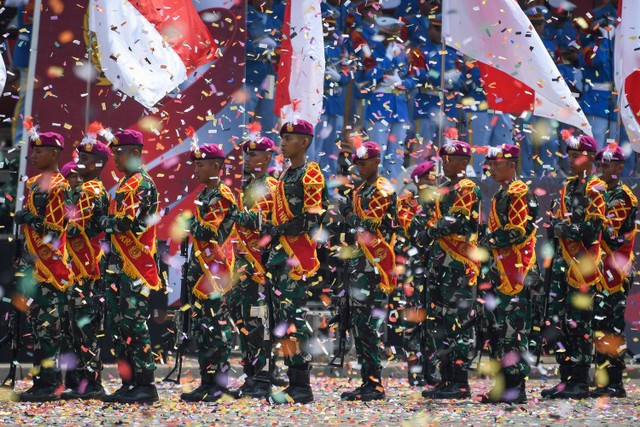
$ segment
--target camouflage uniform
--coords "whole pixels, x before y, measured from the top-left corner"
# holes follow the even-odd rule
[[[98,340],[103,322],[104,286],[100,276],[104,269],[103,265],[106,261],[100,243],[103,232],[99,219],[108,214],[109,204],[109,196],[101,181],[95,179],[84,183],[72,194],[71,205],[76,211],[71,215],[67,235],[67,244],[71,258],[76,281],[67,292],[68,315],[69,323],[67,331],[70,335],[71,349],[78,359],[78,370],[82,378],[91,381],[99,381],[102,364],[100,358],[100,348]]]
[[[268,328],[267,308],[265,298],[265,271],[262,265],[260,241],[261,237],[259,229],[263,224],[244,223],[244,227],[238,226],[239,244],[238,258],[235,265],[233,282],[235,287],[228,294],[228,298],[239,333],[243,368],[249,379],[264,369],[268,370],[266,352],[271,350],[264,347],[265,328]],[[267,174],[257,179],[251,179],[240,193],[238,210],[246,209],[256,214],[255,220],[259,221],[260,212],[269,213],[270,209],[271,192],[275,186],[276,179]]]
[[[597,285],[594,302],[594,316],[592,324],[596,349],[595,363],[597,368],[606,369],[609,375],[609,384],[622,385],[622,371],[626,367],[624,359],[626,346],[625,333],[625,319],[626,299],[632,282],[633,274],[631,267],[633,260],[633,249],[636,230],[637,200],[631,190],[625,184],[619,183],[614,188],[608,188],[606,224],[602,234],[604,283]]]
[[[594,286],[604,281],[599,268],[601,255],[600,242],[601,231],[605,218],[605,207],[606,184],[592,174],[585,179],[574,177],[568,179],[560,194],[560,207],[553,222],[554,233],[558,241],[558,246],[551,266],[552,270],[549,299],[549,308],[548,327],[544,334],[551,344],[556,344],[555,353],[556,359],[559,364],[561,383],[566,385],[543,390],[541,395],[546,398],[579,398],[588,396],[588,373],[592,358],[592,329]]]
[[[371,377],[379,377],[381,369],[379,350],[381,343],[381,335],[380,328],[386,317],[385,313],[388,294],[394,290],[396,281],[394,276],[395,258],[393,248],[395,241],[396,195],[387,179],[380,177],[374,185],[363,183],[356,189],[353,202],[353,212],[349,220],[358,237],[358,244],[349,261],[350,287],[349,291],[352,329],[358,359],[365,382]]]
[[[158,211],[158,193],[152,178],[144,171],[126,174],[121,180],[116,191],[115,202],[109,215],[101,221],[102,228],[111,236],[111,248],[107,270],[105,299],[107,307],[106,324],[105,330],[110,332],[114,345],[116,358],[129,364],[131,368],[133,384],[139,382],[152,383],[155,367],[147,321],[150,315],[149,298],[150,290],[158,290],[161,286],[157,271],[155,225],[149,225],[149,221]],[[123,237],[131,239],[146,239],[142,244],[131,243],[131,248],[122,245],[117,239]],[[125,382],[130,379],[122,378]]]
[[[27,319],[34,341],[34,387],[42,386],[54,389],[60,384],[60,376],[55,370],[61,343],[61,321],[65,304],[65,292],[72,282],[73,276],[69,267],[65,241],[67,224],[66,211],[66,203],[70,189],[67,180],[59,173],[52,174],[43,174],[30,178],[27,182],[27,195],[23,217],[25,241],[25,247],[19,268],[18,292],[28,305]]]
[[[528,338],[531,328],[532,308],[527,276],[538,277],[537,273],[535,252],[536,230],[534,223],[538,213],[538,203],[526,184],[519,180],[513,180],[508,185],[502,186],[494,196],[489,222],[489,231],[480,244],[490,250],[490,270],[489,275],[493,291],[484,297],[485,301],[490,298],[492,304],[485,304],[485,314],[489,322],[491,357],[501,363],[503,372],[510,375],[525,376],[529,374],[530,368],[524,356],[528,350]]]
[[[197,345],[200,374],[203,379],[210,378],[222,387],[227,385],[232,336],[231,331],[229,307],[224,294],[231,289],[231,271],[233,267],[233,253],[230,243],[235,230],[232,216],[236,208],[235,199],[230,189],[221,183],[213,189],[205,188],[198,196],[196,207],[198,211],[191,225],[191,231],[194,241],[187,269],[187,281],[193,313],[192,318],[192,334]],[[206,275],[204,268],[209,270]]]

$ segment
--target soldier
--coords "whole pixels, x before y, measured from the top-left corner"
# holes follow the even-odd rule
[[[201,380],[201,385],[189,393],[181,393],[181,400],[189,402],[214,402],[226,395],[231,394],[228,388],[229,360],[232,338],[230,325],[228,321],[229,308],[225,299],[225,294],[232,289],[232,272],[234,268],[232,237],[235,233],[233,215],[237,207],[235,198],[230,188],[220,182],[220,175],[225,159],[224,153],[218,145],[210,144],[198,145],[194,134],[192,141],[192,149],[190,157],[195,166],[195,178],[206,187],[198,196],[195,208],[195,212],[190,231],[193,237],[192,251],[187,268],[188,288],[192,290],[190,295],[192,307],[195,313],[193,317],[192,328],[198,350],[198,358]]]
[[[427,326],[428,336],[440,362],[441,381],[434,389],[423,391],[422,397],[436,399],[458,399],[470,397],[467,370],[471,361],[470,355],[474,347],[473,322],[472,315],[477,291],[476,286],[479,269],[477,261],[471,258],[476,248],[481,195],[478,187],[466,177],[465,172],[472,154],[471,148],[466,142],[458,141],[456,129],[448,129],[445,133],[445,142],[438,152],[443,161],[443,170],[447,181],[440,186],[435,205],[435,213],[426,230],[426,237],[433,240],[428,267],[431,278],[427,292],[430,297],[431,311],[427,313]]]
[[[485,301],[485,313],[489,323],[491,357],[501,366],[495,377],[498,383],[485,395],[480,396],[480,403],[526,403],[525,379],[531,370],[525,356],[528,351],[528,338],[531,328],[532,303],[527,277],[536,270],[536,257],[535,253],[536,231],[535,221],[538,213],[537,201],[526,183],[517,178],[516,173],[521,148],[504,143],[501,147],[490,147],[486,158],[490,175],[501,186],[493,198],[488,221],[488,233],[479,241],[479,245],[490,250],[490,265],[489,278],[492,290],[483,297]]]
[[[431,240],[424,242],[418,237],[425,228],[428,221],[433,215],[435,200],[437,193],[435,170],[435,162],[427,161],[416,166],[411,174],[412,181],[416,186],[416,194],[409,192],[398,198],[397,211],[398,222],[402,228],[410,256],[410,271],[408,275],[411,279],[404,286],[404,293],[406,305],[402,313],[404,332],[403,340],[408,362],[408,379],[411,386],[436,385],[437,381],[434,375],[437,360],[433,349],[428,347],[429,341],[424,338],[427,302],[428,295],[426,295],[427,276],[425,268],[428,260]]]
[[[115,203],[111,207],[109,215],[102,217],[100,222],[102,230],[110,235],[111,243],[107,272],[105,297],[107,307],[106,330],[110,331],[115,348],[115,355],[120,366],[119,372],[123,385],[112,394],[102,398],[107,402],[132,403],[149,403],[159,400],[154,383],[155,365],[147,322],[150,314],[149,301],[150,291],[157,291],[162,287],[157,268],[156,216],[158,212],[158,194],[154,182],[143,168],[141,156],[144,143],[142,134],[134,130],[124,130],[116,133],[111,144],[116,169],[125,174],[116,188]]]
[[[596,375],[597,388],[589,393],[593,397],[626,397],[622,376],[625,366],[624,356],[626,347],[625,330],[625,315],[626,300],[633,277],[632,264],[634,256],[633,252],[636,230],[637,199],[627,185],[619,182],[624,166],[625,157],[621,148],[613,143],[596,153],[597,171],[601,178],[607,185],[608,192],[606,222],[602,236],[603,283],[597,285],[594,302],[594,319],[592,323],[596,350],[595,361],[597,372],[604,375]]]
[[[542,397],[553,399],[581,399],[589,396],[589,370],[592,358],[593,286],[603,286],[604,279],[599,269],[601,254],[600,239],[605,216],[605,206],[606,184],[595,176],[592,169],[598,143],[591,137],[583,135],[578,138],[570,137],[565,133],[570,168],[572,175],[560,192],[560,205],[551,224],[558,246],[552,262],[552,278],[549,296],[549,316],[547,320],[549,327],[545,334],[550,342],[557,341],[556,359],[559,364],[561,382],[552,388],[543,390]]]
[[[267,263],[267,279],[273,281],[271,296],[276,327],[272,333],[279,337],[288,371],[289,386],[282,391],[271,395],[268,400],[273,404],[292,403],[307,403],[313,401],[313,393],[310,385],[311,355],[305,350],[310,333],[305,317],[308,294],[311,281],[319,268],[315,241],[313,236],[321,221],[325,188],[325,181],[317,162],[306,162],[306,153],[314,134],[313,125],[303,120],[285,123],[280,130],[282,141],[281,152],[285,159],[289,159],[290,165],[280,176],[276,186],[271,216],[272,224],[268,231],[274,239]]]
[[[349,261],[350,278],[349,301],[355,346],[361,370],[362,385],[351,392],[341,393],[341,399],[350,401],[357,400],[367,401],[385,399],[385,393],[381,380],[381,363],[379,353],[381,341],[380,328],[385,318],[385,304],[388,296],[395,288],[397,283],[394,248],[395,238],[395,225],[396,195],[388,179],[379,176],[380,148],[375,142],[366,142],[353,153],[353,161],[363,182],[356,189],[353,196],[352,211],[347,214],[346,219],[356,236],[357,245]]]
[[[15,214],[16,225],[23,224],[26,250],[19,266],[20,278],[17,291],[27,304],[27,318],[34,341],[33,387],[18,396],[22,402],[41,402],[60,400],[58,388],[61,384],[60,373],[55,369],[60,350],[61,318],[65,300],[65,292],[74,279],[68,264],[68,254],[66,250],[66,228],[67,224],[65,203],[68,197],[69,185],[67,181],[58,171],[58,159],[64,147],[64,140],[62,136],[54,132],[39,133],[28,118],[24,124],[28,134],[31,151],[30,162],[42,174],[29,178],[26,183],[27,191],[25,207]]]
[[[75,195],[80,193],[80,188],[83,182],[82,177],[78,173],[78,166],[75,160],[67,163],[60,168],[60,172],[67,181],[69,185],[70,189],[70,193],[72,197]],[[68,229],[67,231],[67,238],[68,236]]]
[[[98,337],[103,326],[104,286],[102,275],[105,269],[106,258],[101,247],[101,241],[104,236],[99,220],[109,213],[109,196],[101,180],[101,174],[109,158],[111,152],[108,146],[96,139],[99,132],[111,139],[113,135],[98,124],[92,123],[89,128],[85,137],[77,149],[78,155],[77,173],[84,181],[78,192],[73,193],[72,204],[74,208],[67,231],[67,244],[76,281],[66,294],[69,313],[69,332],[71,332],[71,347],[77,359],[77,370],[79,382],[62,394],[62,399],[101,399],[105,394],[101,379],[102,367]],[[73,189],[73,180],[69,180]]]
[[[244,384],[240,388],[241,394],[251,397],[267,397],[271,391],[270,370],[274,363],[267,364],[268,356],[267,352],[271,352],[271,339],[266,347],[263,345],[264,337],[269,337],[269,325],[265,294],[266,272],[262,262],[261,232],[262,225],[261,218],[266,221],[266,217],[271,211],[272,196],[277,180],[268,174],[268,168],[276,145],[271,139],[261,136],[258,129],[249,134],[242,147],[245,154],[243,187],[238,193],[238,210],[254,213],[252,215],[236,214],[239,249],[234,271],[234,287],[229,295],[231,299],[238,329],[242,356],[243,371],[246,376]]]

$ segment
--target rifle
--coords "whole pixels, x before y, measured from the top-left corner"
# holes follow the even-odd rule
[[[2,387],[8,387],[12,389],[15,387],[16,375],[16,369],[18,365],[18,358],[21,346],[20,320],[20,312],[13,303],[7,317],[7,332],[5,336],[0,339],[0,348],[2,348],[9,342],[11,349],[11,362],[9,367],[9,371],[7,375],[0,385]],[[14,266],[17,266],[22,258],[22,245],[19,236],[19,227],[16,227],[14,237],[16,245],[13,262]]]
[[[186,235],[181,242],[180,251],[181,256],[185,259],[182,269],[182,276],[180,296],[180,301],[182,305],[180,308],[181,314],[176,312],[174,316],[175,329],[174,333],[175,337],[173,348],[175,352],[175,361],[174,366],[162,381],[179,384],[181,379],[183,360],[190,343],[189,332],[191,321],[191,307],[189,303],[189,290],[187,280],[189,260],[189,239]],[[176,379],[170,378],[176,372]]]

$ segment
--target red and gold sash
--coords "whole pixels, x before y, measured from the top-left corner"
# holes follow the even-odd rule
[[[600,237],[588,250],[582,241],[563,238],[558,238],[562,255],[568,266],[566,277],[567,282],[574,288],[581,288],[585,286],[589,287],[595,285],[601,286],[604,280],[598,265],[601,259],[601,255]],[[557,217],[562,220],[571,220],[565,198],[567,185],[562,187],[560,194],[560,209],[558,210]],[[587,184],[586,191],[589,198],[597,185],[605,189],[607,187],[603,182],[594,176]],[[588,220],[593,217],[598,217],[605,221],[604,212],[604,196],[600,194],[601,201],[596,201],[598,205],[602,203],[602,213],[587,213],[584,220]]]
[[[391,294],[397,285],[397,278],[395,270],[396,266],[396,259],[394,249],[395,241],[396,237],[395,232],[391,237],[390,242],[387,242],[378,228],[374,233],[367,231],[361,231],[357,233],[357,240],[359,248],[363,251],[368,262],[374,266],[380,276],[380,289],[387,294]],[[362,197],[360,191],[356,191],[353,202],[354,213],[362,220],[372,219],[362,206]],[[384,193],[379,190],[375,193],[375,197],[389,197],[389,193]],[[375,185],[378,187],[387,181],[383,178],[379,178]],[[381,211],[376,217],[384,215]]]
[[[64,232],[65,204],[64,192],[68,187],[67,180],[59,173],[55,173],[48,184],[49,204],[44,222],[45,227],[60,232],[59,238],[53,242],[49,241],[45,242],[42,235],[37,232],[29,225],[24,225],[25,240],[28,251],[36,257],[33,275],[38,282],[49,283],[59,290],[64,291],[70,286],[73,280],[73,273],[69,267],[66,246],[66,233]],[[27,206],[32,215],[38,215],[34,202],[35,191],[30,191]],[[27,187],[32,188],[33,184],[37,182],[42,174],[27,180]]]
[[[316,241],[306,233],[298,235],[287,236],[283,235],[279,236],[279,242],[283,247],[289,259],[289,264],[291,268],[288,276],[294,280],[300,280],[310,277],[319,269],[320,265],[317,255],[316,248]],[[285,192],[283,174],[281,178],[277,183],[274,193],[274,204],[273,208],[272,221],[274,225],[278,225],[285,224],[294,218],[294,214],[291,212]],[[307,166],[303,182],[305,194],[305,210],[313,209],[316,207],[311,205],[307,206],[307,199],[315,200],[315,193],[312,198],[307,192],[314,191],[318,188],[321,190],[324,185],[324,178],[317,163],[311,161]],[[309,190],[309,187],[318,187],[313,190]]]
[[[634,258],[633,248],[637,229],[635,225],[633,230],[625,235],[625,243],[614,251],[603,241],[601,243],[604,252],[602,256],[603,266],[603,287],[598,282],[597,287],[598,291],[606,289],[609,294],[615,293],[623,290],[624,281],[629,276]],[[622,185],[622,188],[629,198],[632,206],[637,206],[637,198],[626,185]],[[610,215],[615,215],[615,212],[608,212],[607,217],[609,222],[611,219]],[[617,206],[612,209],[619,209]]]
[[[208,299],[212,294],[219,293],[226,294],[232,287],[232,273],[235,260],[233,244],[236,234],[232,231],[225,241],[221,244],[213,240],[209,241],[194,240],[194,255],[197,259],[203,273],[194,286],[193,293],[198,299]],[[196,206],[196,220],[200,223],[215,228],[216,232],[226,213],[219,209],[209,209],[204,217]],[[231,190],[225,184],[219,184],[220,195],[231,204],[235,205],[235,198]]]
[[[494,262],[500,274],[500,284],[497,289],[504,294],[512,296],[518,294],[524,287],[524,281],[527,275],[534,265],[536,260],[535,247],[536,240],[534,231],[520,244],[492,250]],[[522,218],[514,218],[516,223],[525,223],[524,219],[528,216],[528,209],[526,203],[526,197],[520,197],[513,200],[512,198],[509,211],[509,215],[522,215]],[[488,221],[488,225],[490,232],[494,232],[499,229],[503,228],[509,229],[509,224],[505,227],[501,224],[496,207],[496,198],[494,197]],[[509,194],[526,194],[528,187],[522,181],[516,181],[510,185]]]
[[[473,233],[469,237],[462,235],[453,234],[436,239],[439,246],[453,259],[461,263],[465,266],[465,272],[469,280],[469,286],[476,285],[479,272],[479,263],[469,257],[476,249],[477,233]],[[475,202],[474,183],[468,179],[464,179],[459,182],[457,191],[465,190],[456,196],[456,200],[451,208],[451,212],[459,212],[467,216],[471,216],[472,214],[467,206],[471,205]],[[443,218],[440,206],[440,201],[441,197],[437,197],[435,205],[434,220],[435,223]]]
[[[421,207],[419,203],[412,193],[408,192],[397,199],[397,218],[398,222],[403,229],[406,235],[408,232],[408,230],[415,215],[421,212]]]

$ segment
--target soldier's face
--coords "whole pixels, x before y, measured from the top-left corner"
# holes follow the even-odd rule
[[[469,161],[468,157],[460,156],[452,156],[446,155],[443,159],[443,172],[446,177],[451,179],[454,178],[458,178],[464,175]]]
[[[67,178],[67,180],[72,190],[74,190],[82,185],[83,181],[82,177],[77,173],[71,173]]]
[[[136,148],[128,147],[120,147],[113,150],[114,160],[117,169],[121,172],[125,173],[128,171],[132,171],[136,169],[140,166],[141,159],[140,158],[140,150]]]
[[[194,174],[198,182],[202,184],[208,184],[213,180],[219,178],[222,161],[214,158],[213,160],[196,160],[194,163]]]
[[[568,160],[570,168],[572,174],[582,177],[585,173],[589,173],[591,171],[593,163],[593,155],[586,154],[586,152],[579,151],[575,150],[568,150]]]
[[[502,159],[497,160],[489,160],[488,165],[489,173],[494,181],[499,183],[506,182],[512,179],[515,175],[515,164],[513,161]]]
[[[435,170],[433,170],[419,178],[416,184],[417,188],[420,189],[428,187],[432,187],[436,185],[436,179]]]
[[[261,151],[247,151],[245,155],[244,164],[244,169],[245,173],[250,174],[259,174],[263,172],[266,172],[271,160],[272,155],[271,152]]]
[[[600,177],[605,183],[610,184],[614,182],[620,178],[624,167],[624,163],[616,161],[598,161],[596,164],[596,168],[597,172]]]
[[[35,168],[39,170],[43,170],[50,169],[57,164],[60,151],[58,149],[49,147],[34,147],[29,158],[30,161]]]
[[[379,156],[378,156],[367,159],[357,159],[354,163],[362,180],[366,181],[376,176],[380,160]]]
[[[295,134],[285,134],[281,137],[282,141],[280,146],[281,152],[284,158],[289,158],[294,157],[301,152],[305,152],[309,145],[309,137],[305,135]]]
[[[79,154],[77,162],[78,164],[78,172],[82,178],[86,178],[92,176],[95,172],[97,168],[101,168],[105,165],[105,160],[97,156],[93,156],[89,154],[83,152]]]

